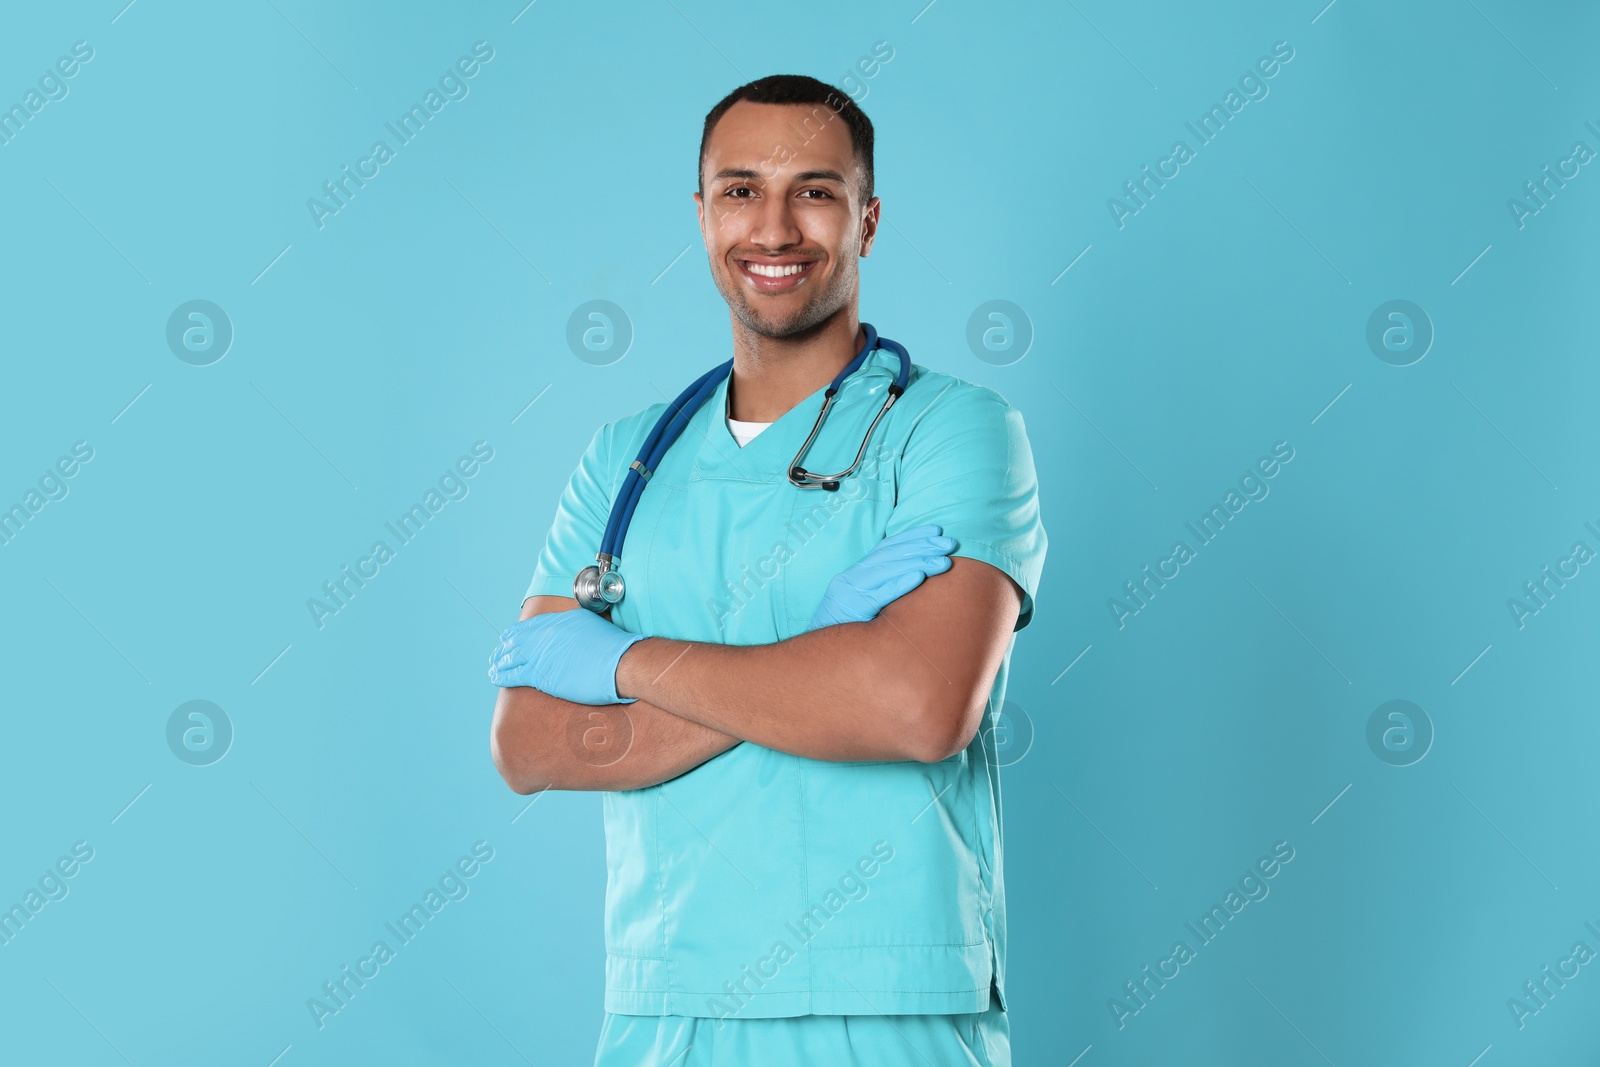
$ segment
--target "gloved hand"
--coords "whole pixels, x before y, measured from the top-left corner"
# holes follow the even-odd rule
[[[948,554],[958,546],[956,540],[941,535],[941,526],[927,523],[884,539],[861,559],[833,578],[808,628],[812,630],[841,623],[871,621],[884,606],[919,586],[925,577],[947,571],[952,564]]]
[[[555,697],[579,703],[598,705],[635,702],[618,696],[615,678],[618,663],[628,647],[649,635],[629,633],[585,608],[557,612],[543,613],[514,623],[503,631],[499,643],[490,658],[489,681],[500,687],[531,686]]]

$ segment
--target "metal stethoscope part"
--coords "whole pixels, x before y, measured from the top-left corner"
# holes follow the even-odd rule
[[[857,469],[879,421],[908,386],[911,364],[907,350],[896,342],[879,336],[873,325],[862,323],[867,342],[853,360],[839,373],[827,389],[812,430],[788,467],[788,480],[797,487],[837,491],[842,480]],[[613,505],[596,563],[583,568],[573,580],[574,599],[584,608],[601,614],[624,598],[626,584],[616,567],[625,536],[643,488],[687,423],[733,369],[732,358],[707,372],[689,386],[662,414],[624,478],[623,486]],[[807,471],[800,462],[815,440],[843,382],[879,347],[886,347],[898,355],[900,367],[895,381],[889,386],[884,403],[868,427],[854,461],[842,472],[824,475]]]

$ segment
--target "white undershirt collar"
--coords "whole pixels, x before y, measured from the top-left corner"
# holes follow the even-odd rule
[[[741,449],[773,423],[771,422],[756,422],[736,420],[731,417],[731,399],[725,391],[725,418],[731,432]]]

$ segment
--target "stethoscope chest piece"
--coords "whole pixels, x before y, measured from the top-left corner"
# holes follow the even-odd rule
[[[624,580],[618,571],[607,568],[603,572],[598,564],[593,564],[581,569],[574,581],[574,598],[581,607],[601,614],[611,606],[620,602],[623,598],[625,590]]]

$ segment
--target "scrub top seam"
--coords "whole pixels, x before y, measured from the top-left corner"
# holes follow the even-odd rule
[[[664,799],[664,784],[655,788],[652,807],[653,835],[655,846],[655,860],[657,899],[661,917],[661,950],[665,959],[666,979],[666,989],[671,990],[673,981],[672,972],[672,962],[668,934],[668,918],[666,908],[665,873],[661,855],[661,837],[660,816],[662,803]]]
[[[967,851],[981,891],[988,884],[983,877],[983,865],[980,854],[982,846],[979,835],[976,782],[971,760],[963,760],[955,772],[957,776],[964,777],[971,790],[971,800],[964,814],[969,817],[970,835],[967,839],[973,842],[974,848]],[[990,951],[990,964],[993,971],[994,943],[984,919],[986,914],[992,914],[993,891],[991,886],[985,906],[977,916],[980,940],[966,943],[968,947],[986,946]]]
[[[992,784],[989,809],[994,813],[994,846],[997,857],[1003,845],[1001,834],[1002,816],[1000,795],[1001,787],[998,758],[998,744],[991,750],[988,739],[994,738],[994,728],[997,724],[993,708],[993,695],[992,690],[986,701],[984,725],[979,732],[979,739],[983,755],[986,776]],[[984,864],[993,876],[993,864]]]
[[[978,732],[986,779],[985,800],[993,817],[993,862],[986,860],[981,839],[981,826],[975,827],[975,839],[979,843],[974,856],[980,869],[980,885],[988,888],[986,906],[980,920],[989,948],[988,958],[992,985],[998,990],[1000,974],[1000,932],[996,917],[996,900],[1003,900],[1003,875],[996,870],[1003,862],[1001,795],[1001,780],[998,763],[998,745],[993,749],[992,760],[988,740],[995,735],[989,731],[993,692],[986,699],[984,727]],[[977,799],[975,790],[973,816],[977,824]]]
[[[645,570],[649,573],[654,573],[656,549],[662,524],[659,520],[649,523],[649,541],[645,551]],[[655,634],[659,632],[656,628],[653,608],[650,597],[646,596],[640,599],[640,633]],[[671,484],[661,487],[669,491],[661,501],[660,516],[668,516],[675,501],[675,495],[683,490]]]
[[[713,472],[708,473],[697,467],[692,473],[691,481],[711,482],[715,481],[732,482],[745,484],[764,485],[787,484],[787,474],[783,475],[782,480],[777,474],[764,478],[734,475],[726,475]]]
[[[975,845],[970,851],[972,865],[977,878],[980,894],[985,898],[983,909],[977,917],[979,930],[989,951],[987,959],[992,975],[998,973],[997,934],[992,932],[996,889],[993,869],[985,862],[981,824],[978,807],[980,799],[977,789],[975,769],[969,760],[966,765],[968,781],[972,783],[972,800],[968,808],[971,827],[971,840]],[[989,779],[989,769],[985,755],[985,787],[981,802],[989,804],[993,811],[993,787]]]
[[[865,949],[892,948],[968,948],[984,946],[989,943],[987,938],[980,938],[979,940],[963,942],[927,942],[923,941],[901,942],[867,943],[843,946],[810,946],[813,951],[829,951],[850,952]]]
[[[740,993],[741,997],[751,1001],[765,997],[793,997],[796,992],[837,994],[856,993],[884,993],[893,994],[897,997],[918,997],[943,996],[988,991],[993,977],[982,985],[965,986],[954,989],[920,990],[908,990],[901,988],[853,987],[849,989],[822,988],[803,991],[784,991]],[[725,991],[697,990],[675,991],[671,994],[688,997],[709,996],[726,996]],[[873,1012],[808,1012],[807,1015],[871,1015]],[[632,993],[637,991],[627,988],[607,987],[608,992]],[[778,1016],[774,1017],[757,1016],[749,1018],[757,1019],[805,1017],[801,1016]],[[674,1013],[648,1014],[642,1017],[653,1018]],[[683,1016],[689,1018],[715,1019],[715,1016]],[[945,1012],[909,1014],[953,1014]],[[908,1014],[890,1011],[882,1014]]]
[[[967,811],[970,821],[970,839],[976,847],[971,851],[971,856],[980,889],[990,885],[992,880],[984,878],[984,863],[982,857],[981,829],[978,809],[979,799],[976,776],[972,760],[963,761],[962,770],[957,772],[965,777],[972,791],[971,801]],[[988,783],[988,769],[985,765],[985,787],[983,801],[992,804]],[[979,926],[986,942],[991,941],[981,915],[979,915]],[[985,911],[992,912],[993,894],[992,887],[988,893]],[[992,697],[986,697],[986,708]]]
[[[776,582],[782,622],[786,625],[793,615],[790,602],[790,584],[785,575],[784,580]],[[791,501],[791,509],[783,530],[783,544],[787,545],[795,529],[795,521],[802,501],[805,497],[796,495]]]
[[[994,714],[995,692],[991,690],[984,699],[984,717],[978,729],[978,751],[984,759],[984,776],[990,785],[989,796],[989,809],[993,812],[995,808],[994,793],[991,786],[998,783],[998,777],[995,773],[995,765],[989,761],[989,744],[990,728]],[[978,854],[979,865],[991,875],[995,871],[984,858],[984,854],[980,848]]]
[[[808,817],[805,805],[805,766],[798,762],[795,766],[796,780],[800,803],[799,813],[802,865],[802,886],[801,905],[803,909],[810,902],[809,885],[809,840],[807,832]],[[805,985],[809,1007],[810,998],[814,991],[814,968],[811,954],[813,947],[808,940],[805,945],[806,953],[806,981]]]
[[[956,989],[910,990],[899,988],[853,987],[848,989],[821,988],[813,990],[740,993],[748,1001],[772,997],[792,997],[798,992],[835,994],[858,993],[886,993],[901,997],[932,997],[988,991],[993,982],[993,976],[981,986],[964,986]],[[674,990],[653,992],[686,997],[718,997],[727,995],[723,990]],[[804,1015],[867,1015],[871,1012],[808,1012]],[[633,994],[640,992],[634,988],[606,986],[606,992]],[[663,1013],[645,1013],[640,1017],[653,1018],[677,1014],[663,1011]],[[748,1017],[754,1019],[787,1018],[805,1017],[799,1016],[760,1016]],[[714,1019],[714,1016],[681,1016],[688,1018]],[[944,1012],[910,1014],[953,1014]],[[612,1013],[632,1015],[639,1013],[627,1012]],[[908,1014],[892,1011],[883,1014]]]
[[[972,539],[968,539],[960,542],[964,545],[968,544],[981,546],[990,550],[1016,568],[1020,573],[1023,569],[1020,561],[1004,549],[989,542]]]

